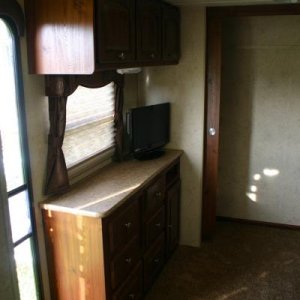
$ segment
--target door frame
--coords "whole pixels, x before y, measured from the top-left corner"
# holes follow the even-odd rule
[[[290,15],[300,15],[300,4],[278,4],[274,5],[233,6],[223,7],[208,7],[206,11],[206,68],[205,91],[205,109],[204,132],[203,180],[202,205],[202,215],[201,238],[206,239],[212,237],[216,224],[216,206],[218,170],[219,144],[219,126],[220,112],[221,90],[222,47],[222,27],[224,19],[240,17],[261,16]]]

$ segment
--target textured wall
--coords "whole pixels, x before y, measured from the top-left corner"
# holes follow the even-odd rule
[[[179,65],[173,66],[146,68],[140,78],[139,90],[141,99],[143,99],[145,104],[154,104],[167,101],[171,102],[171,141],[168,147],[171,148],[184,149],[184,154],[182,161],[182,188],[181,211],[181,243],[189,245],[199,246],[200,242],[201,210],[202,174],[204,107],[204,76],[205,22],[205,10],[202,8],[194,8],[190,7],[181,9],[182,17],[182,32],[181,45],[182,55]]]
[[[300,135],[299,131],[300,121],[300,39],[299,35],[300,25],[300,16],[277,16],[273,17],[254,17],[239,19],[226,23],[223,57],[221,120],[219,195],[218,202],[218,215],[232,217],[271,222],[300,225],[300,203],[299,199],[300,189],[299,181],[300,173]]]

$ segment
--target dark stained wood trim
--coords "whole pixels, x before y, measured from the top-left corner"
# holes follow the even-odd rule
[[[235,218],[227,217],[217,216],[217,221],[228,222],[234,222],[243,224],[247,224],[254,225],[271,227],[285,229],[296,230],[300,230],[300,225],[295,225],[276,223],[268,222],[251,220],[245,219]]]
[[[25,22],[23,12],[21,7],[17,1],[13,0],[4,0],[0,2],[0,18],[4,17],[10,21],[16,26],[19,37],[24,35],[25,27]]]
[[[206,65],[205,102],[205,123],[204,146],[203,171],[202,217],[202,229],[201,231],[202,239],[210,237],[214,231],[216,220],[216,199],[217,187],[218,165],[219,122],[219,115],[221,87],[221,71],[222,59],[221,55],[222,43],[222,23],[225,18],[257,16],[294,15],[300,15],[300,4],[285,4],[283,5],[265,5],[243,6],[213,7],[209,7],[206,12],[207,18]],[[208,131],[210,127],[216,128],[216,132],[215,136],[209,136]]]
[[[218,160],[219,136],[219,119],[221,72],[221,20],[218,18],[209,18],[207,25],[207,44],[206,51],[207,55],[206,78],[205,111],[204,155],[203,186],[202,219],[202,237],[204,238],[208,237],[213,233],[215,225],[216,205],[216,200],[215,202],[217,188]],[[215,135],[209,135],[209,128],[214,128],[216,132]]]
[[[111,82],[115,82],[117,84],[122,87],[124,84],[124,75],[120,75],[115,70],[111,71],[102,71],[96,72],[91,75],[45,75],[45,92],[46,96],[59,97],[67,97],[74,93],[79,86],[83,86],[89,88],[99,88],[105,86]]]
[[[300,15],[300,4],[281,4],[279,5],[264,5],[242,6],[238,6],[216,7],[211,7],[207,9],[207,17],[209,18],[213,17],[217,18],[232,17],[236,17],[259,16],[263,16],[286,15]]]

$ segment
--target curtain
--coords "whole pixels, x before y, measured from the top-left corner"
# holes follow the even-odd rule
[[[66,110],[67,98],[76,90],[79,85],[89,88],[100,88],[112,82],[116,83],[115,116],[114,118],[116,131],[115,137],[116,147],[115,160],[122,161],[123,141],[123,119],[122,115],[123,107],[123,95],[124,79],[122,75],[118,74],[114,71],[107,71],[103,72],[96,72],[92,75],[76,76],[45,76],[46,86],[46,95],[48,96],[49,106],[49,115],[50,127],[48,139],[47,172],[46,176],[45,195],[57,194],[68,190],[69,186],[69,181],[68,174],[62,147],[64,138],[66,122]]]
[[[122,161],[123,157],[123,105],[124,100],[123,91],[123,80],[117,83],[116,82],[116,87],[115,108],[115,115],[114,119],[116,131],[115,136],[115,142],[116,146],[115,155],[115,160],[120,161]]]
[[[46,187],[46,191],[45,191],[47,195],[64,191],[69,187],[69,182],[66,164],[62,148],[65,130],[66,120],[66,109],[67,97],[49,97],[49,112],[50,130],[48,138],[48,149],[47,166]]]

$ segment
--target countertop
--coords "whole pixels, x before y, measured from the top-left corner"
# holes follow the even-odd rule
[[[135,160],[131,160],[119,163],[113,163],[100,170],[94,175],[75,185],[71,190],[64,194],[50,199],[41,204],[41,208],[49,210],[72,213],[74,214],[102,218],[107,216],[127,199],[146,185],[156,176],[180,157],[183,152],[179,150],[167,150],[164,155],[156,159],[143,161]]]

